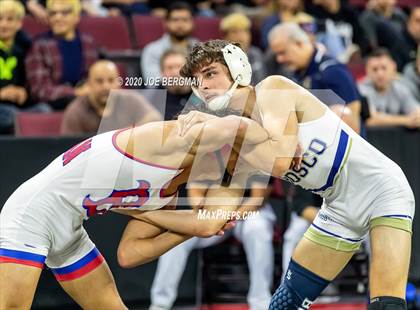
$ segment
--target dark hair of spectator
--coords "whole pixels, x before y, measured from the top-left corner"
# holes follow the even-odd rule
[[[170,56],[175,55],[179,55],[185,58],[187,57],[187,53],[182,49],[176,48],[171,48],[167,50],[162,54],[162,55],[160,59],[160,68],[163,69],[163,65],[165,60]]]
[[[388,49],[384,48],[378,48],[374,50],[368,55],[368,59],[373,58],[383,57],[387,57],[393,60],[393,58]]]
[[[193,78],[195,73],[207,66],[215,62],[221,63],[227,67],[222,51],[224,47],[231,43],[227,41],[223,40],[209,40],[211,41],[202,42],[195,45],[193,47],[190,51],[185,64],[180,71],[181,76],[186,78],[190,77]],[[240,47],[240,44],[234,42],[234,45]]]
[[[178,1],[171,3],[170,6],[169,5],[166,16],[166,20],[169,20],[172,12],[175,11],[182,10],[186,10],[190,12],[191,16],[195,15],[194,14],[193,8],[189,3],[181,1]]]

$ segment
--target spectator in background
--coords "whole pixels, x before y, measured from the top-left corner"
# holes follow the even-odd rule
[[[90,16],[97,16],[101,17],[114,16],[118,16],[122,13],[121,12],[118,8],[107,8],[103,6],[103,0],[82,0],[82,6],[83,12]]]
[[[387,48],[390,52],[393,58],[397,62],[398,71],[402,71],[405,65],[416,59],[416,53],[417,49],[420,44],[420,7],[414,7],[412,10],[407,21],[406,27],[402,31],[398,31],[388,23],[379,23],[377,31],[380,35],[378,38],[378,45]]]
[[[171,310],[176,297],[178,286],[186,265],[188,257],[193,249],[204,248],[220,243],[232,235],[242,242],[246,254],[250,275],[250,286],[247,299],[250,310],[264,310],[268,309],[271,297],[271,288],[274,269],[273,228],[276,218],[271,205],[263,200],[269,196],[271,188],[260,180],[249,180],[250,191],[244,195],[243,203],[238,212],[260,211],[257,215],[247,220],[238,220],[234,229],[226,232],[222,237],[218,236],[207,238],[194,237],[179,245],[166,253],[159,258],[158,265],[151,291],[151,298],[152,304],[148,310]],[[188,197],[193,208],[198,209],[208,190],[204,184],[189,184]],[[219,167],[214,167],[217,172]]]
[[[325,24],[329,21],[332,21],[339,32],[341,36],[347,51],[347,59],[350,59],[353,54],[357,51],[357,46],[364,55],[368,52],[369,44],[365,33],[359,22],[358,12],[349,4],[344,0],[306,0],[305,5],[305,11],[309,14],[316,18],[319,24]]]
[[[328,54],[338,60],[344,63],[347,59],[346,49],[341,38],[337,28],[332,21],[327,21],[322,25],[318,25],[316,21],[311,17],[309,19],[304,17],[296,18],[295,24],[296,23],[307,33],[311,40],[311,42],[319,48],[324,50]]]
[[[351,75],[346,66],[326,54],[321,50],[313,45],[309,37],[297,24],[288,23],[275,26],[269,33],[269,40],[270,48],[276,56],[277,62],[285,66],[294,73],[294,79],[304,87],[310,90],[318,90],[312,93],[336,112],[340,109],[340,105],[344,103],[349,109],[343,109],[347,112],[346,121],[356,132],[360,132],[360,116],[361,104],[356,85]]]
[[[261,16],[265,10],[264,6],[266,5],[267,0],[211,0],[207,1],[211,6],[212,10],[216,13],[217,16],[224,16],[236,12],[240,12],[245,14],[250,17],[251,16]]]
[[[169,48],[176,48],[183,49],[187,51],[197,40],[191,37],[194,26],[192,6],[185,2],[174,2],[169,6],[165,21],[165,27],[166,33],[159,39],[146,45],[142,53],[141,60],[141,66],[142,74],[145,79],[148,79],[160,77],[160,67],[159,65],[162,54]]]
[[[367,126],[404,126],[412,128],[420,128],[420,107],[409,90],[397,76],[396,64],[387,50],[383,49],[378,49],[369,55],[366,66],[367,78],[359,84],[360,91],[368,100],[370,108],[370,118],[366,121]]]
[[[220,25],[220,29],[224,36],[225,40],[236,43],[239,43],[247,55],[253,71],[252,75],[252,79],[251,83],[255,85],[259,82],[266,77],[266,72],[263,61],[263,55],[260,49],[256,47],[251,45],[252,38],[251,31],[251,22],[248,17],[241,13],[234,13],[227,16],[222,19]]]
[[[306,32],[312,43],[324,52],[333,57],[339,60],[345,58],[346,51],[339,34],[337,30],[332,22],[327,22],[324,29],[317,29],[319,28],[314,18],[308,15],[299,15],[294,19],[294,23],[298,24],[300,28]],[[292,78],[291,74],[275,60],[275,56],[270,49],[266,51],[264,63],[266,68],[268,69],[268,75],[280,74],[290,78]]]
[[[397,0],[370,0],[367,6],[368,8],[361,14],[360,18],[360,22],[367,36],[371,48],[378,48],[378,38],[377,25],[381,22],[387,22],[394,27],[396,31],[401,32],[405,27],[407,19],[407,15],[400,8],[395,6]]]
[[[36,0],[26,0],[26,6],[27,10],[36,20],[42,24],[47,25],[48,23],[48,15],[47,11],[45,7],[45,0],[44,1]]]
[[[129,16],[129,15],[136,14],[147,14],[151,11],[146,0],[101,0],[103,6],[108,9],[111,9],[111,12],[115,12],[117,10],[121,12],[121,14]],[[88,1],[93,1],[91,0],[85,0]]]
[[[71,100],[76,96],[82,96],[87,94],[88,90],[85,85],[81,85],[87,74],[89,67],[97,60],[98,56],[97,49],[92,38],[77,31],[77,26],[80,20],[80,14],[81,6],[79,0],[47,0],[47,7],[51,31],[47,33],[35,40],[26,60],[26,70],[32,98],[36,101],[48,103],[53,109],[60,110],[64,109]]]
[[[165,120],[171,120],[182,111],[191,95],[191,89],[190,85],[185,85],[181,83],[177,83],[177,85],[173,85],[168,83],[169,84],[163,87],[167,90],[166,103],[164,110]],[[175,49],[170,49],[165,51],[160,60],[161,76],[168,79],[173,78],[181,78],[180,70],[185,63],[187,54],[183,50]]]
[[[108,9],[103,6],[103,0],[80,0],[81,2],[83,12],[90,16],[99,16],[103,17],[108,16],[117,16],[121,14],[120,10],[116,8],[112,8]],[[46,9],[46,0],[20,0],[27,4],[26,5],[27,11],[39,22],[43,24],[48,25],[48,13]]]
[[[120,87],[118,81],[119,76],[117,67],[113,62],[105,60],[99,60],[90,67],[87,85],[90,91],[87,95],[78,97],[65,109],[61,130],[62,135],[90,135],[98,133],[121,128],[133,125],[140,125],[148,122],[160,120],[162,118],[157,110],[141,96],[134,91],[126,90],[119,90]]]
[[[22,26],[22,21],[25,11],[23,6],[20,2],[13,0],[2,0],[0,6],[0,133],[13,133],[15,113],[21,110],[28,110],[32,111],[45,112],[49,111],[48,106],[44,105],[34,105],[28,97],[28,93],[26,87],[26,78],[24,60],[31,43],[23,32],[19,32]]]
[[[269,31],[276,25],[283,22],[297,22],[296,18],[297,19],[304,19],[312,21],[313,19],[312,17],[303,11],[303,7],[302,0],[271,0],[269,7],[270,13],[271,15],[264,20],[261,26],[261,33],[262,45],[263,49],[269,48],[268,35]]]
[[[27,0],[26,3],[26,8],[31,15],[40,23],[46,25],[48,25],[48,15],[47,11],[45,7],[45,1],[40,2],[39,0]]]
[[[404,84],[410,89],[412,93],[415,97],[418,103],[419,101],[420,103],[420,44],[417,51],[417,57],[416,61],[414,61],[406,65],[404,69],[403,76]]]

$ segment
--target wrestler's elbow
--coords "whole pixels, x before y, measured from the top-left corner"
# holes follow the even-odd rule
[[[123,268],[131,268],[132,266],[132,258],[129,252],[128,248],[120,245],[118,248],[117,255],[118,264]]]
[[[233,120],[229,121],[229,122],[233,128],[231,130],[234,136],[234,138],[238,137],[242,140],[246,138],[247,144],[257,144],[265,142],[269,139],[269,135],[267,131],[263,128],[258,125],[255,121],[243,117],[233,116],[229,116]]]
[[[117,256],[118,264],[123,268],[132,268],[146,263],[152,259],[150,258],[140,254],[141,253],[135,253],[131,248],[129,244],[130,243],[123,243],[118,247]]]
[[[223,125],[220,127],[215,128],[217,132],[218,135],[223,135],[226,142],[231,143],[229,142],[233,142],[233,139],[238,136],[244,136],[246,131],[246,124],[245,124],[241,122],[241,118],[235,115],[231,115],[221,118]],[[223,128],[223,132],[222,133],[221,128]]]

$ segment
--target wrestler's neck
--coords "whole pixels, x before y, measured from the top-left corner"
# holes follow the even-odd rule
[[[239,86],[234,92],[234,93],[229,103],[229,107],[235,110],[237,110],[244,111],[243,115],[249,117],[252,113],[254,105],[256,100],[254,88],[253,86]]]

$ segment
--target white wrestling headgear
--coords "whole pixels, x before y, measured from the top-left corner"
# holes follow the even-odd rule
[[[247,56],[243,50],[239,47],[232,44],[228,44],[221,50],[223,54],[224,59],[227,65],[232,78],[234,83],[226,93],[222,95],[218,96],[207,102],[199,95],[198,91],[194,86],[193,89],[194,93],[201,99],[205,102],[206,105],[210,110],[215,111],[225,109],[228,105],[231,98],[234,92],[238,85],[245,86],[250,85],[252,74],[252,69]]]

